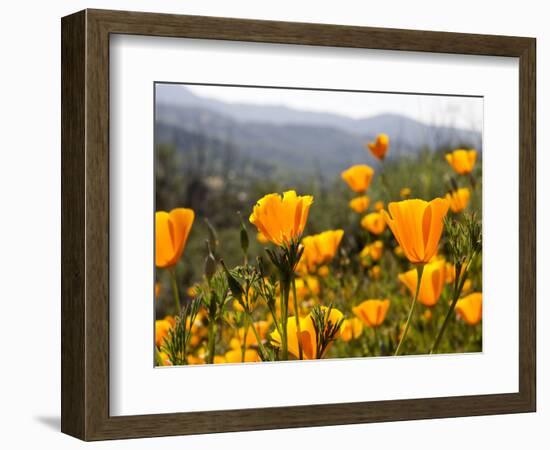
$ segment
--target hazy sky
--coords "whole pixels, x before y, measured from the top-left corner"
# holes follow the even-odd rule
[[[229,102],[281,105],[303,110],[334,113],[355,118],[367,117],[382,113],[395,113],[405,115],[427,124],[451,126],[479,131],[482,131],[483,109],[483,98],[403,94],[371,93],[296,90],[217,86],[185,86],[197,95]]]

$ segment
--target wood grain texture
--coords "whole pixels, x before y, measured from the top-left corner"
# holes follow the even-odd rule
[[[61,231],[62,235],[61,264],[62,312],[61,347],[62,356],[61,379],[62,386],[61,427],[63,432],[82,437],[85,430],[84,418],[85,404],[85,327],[86,319],[84,311],[85,293],[85,247],[84,243],[85,225],[85,68],[85,12],[80,12],[64,18],[62,24],[62,47],[61,51],[62,67],[62,106],[61,110],[62,118],[61,141],[62,147],[61,170]]]
[[[314,426],[535,411],[536,401],[535,363],[536,359],[535,304],[536,299],[535,158],[536,135],[535,112],[535,40],[530,38],[372,28],[113,11],[88,10],[63,18],[62,26],[62,431],[85,440],[109,439]],[[520,62],[520,237],[519,392],[507,394],[369,402],[205,412],[113,417],[109,416],[109,37],[112,33],[341,47],[518,57]]]

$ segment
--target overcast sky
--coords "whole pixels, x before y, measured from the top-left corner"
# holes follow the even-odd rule
[[[281,105],[303,110],[334,113],[355,118],[361,118],[383,113],[395,113],[405,115],[427,124],[451,126],[478,131],[482,131],[483,109],[483,99],[479,98],[425,95],[354,92],[317,91],[218,86],[198,86],[186,85],[187,88],[197,95],[229,102]]]

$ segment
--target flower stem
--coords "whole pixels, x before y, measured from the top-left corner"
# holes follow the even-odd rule
[[[303,358],[303,354],[301,338],[301,332],[299,314],[297,295],[296,288],[295,278],[293,275],[292,280],[293,298],[295,317],[296,327],[296,331],[299,353],[299,359],[302,360]]]
[[[267,354],[263,345],[262,340],[252,320],[250,313],[247,313],[248,320],[251,325],[251,329],[252,329],[254,334],[262,357]]]
[[[215,350],[215,343],[217,328],[216,324],[214,320],[212,320],[208,328],[208,343],[207,362],[208,364],[212,364],[214,360]]]
[[[281,320],[281,325],[282,331],[281,336],[282,344],[281,342],[282,358],[284,360],[288,360],[288,350],[287,327],[288,313],[287,309],[288,305],[288,290],[285,286],[285,283],[281,280],[280,286]]]
[[[405,340],[415,308],[417,301],[421,283],[424,266],[425,265],[421,264],[416,266],[417,272],[417,285],[415,295],[412,303],[404,330],[401,338],[397,348],[393,356],[398,356],[400,352],[402,344]]]
[[[247,320],[246,318],[245,322],[243,337],[243,341],[241,347],[241,362],[245,362],[246,346],[250,322],[247,315]]]
[[[176,308],[176,314],[179,315],[181,311],[181,306],[180,301],[179,292],[177,284],[176,272],[175,267],[169,270],[171,281],[172,288],[173,292],[173,296]]]
[[[438,347],[452,315],[455,309],[456,303],[457,303],[465,283],[468,270],[470,265],[469,263],[460,280],[460,282],[455,284],[455,289],[452,302],[442,325],[439,331],[430,351],[430,355],[434,353]],[[460,273],[457,273],[456,277],[460,276]]]

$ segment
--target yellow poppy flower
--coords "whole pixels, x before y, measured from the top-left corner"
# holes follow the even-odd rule
[[[176,323],[176,319],[173,316],[167,315],[164,318],[164,320],[170,323],[171,327],[174,327]]]
[[[360,257],[365,258],[369,258],[374,261],[380,260],[382,256],[384,248],[384,244],[381,240],[377,240],[370,244],[365,246],[360,253]]]
[[[360,337],[363,331],[363,324],[359,318],[355,317],[344,320],[341,327],[340,337],[344,342],[348,342],[353,339]]]
[[[404,199],[406,199],[410,197],[411,193],[412,192],[410,188],[406,187],[401,189],[400,190],[400,197]]]
[[[352,308],[353,313],[367,325],[372,328],[380,326],[384,321],[390,305],[389,299],[385,299],[381,300],[377,299],[364,300],[361,304]]]
[[[467,323],[472,326],[477,324],[481,321],[482,317],[482,293],[476,292],[478,293],[473,293],[457,301],[455,309],[458,315]]]
[[[361,196],[360,196],[353,199],[349,202],[349,206],[351,209],[357,213],[361,213],[365,212],[368,208],[370,201],[369,197],[365,195]]]
[[[299,318],[301,331],[300,340],[304,359],[308,360],[313,359],[320,359],[324,355],[317,355],[316,342],[317,344],[317,337],[312,317],[310,313],[305,318]],[[298,358],[299,356],[299,348],[295,316],[288,317],[287,328],[288,352]],[[343,314],[339,310],[332,308],[328,319],[332,324],[336,324],[343,318]],[[281,338],[279,332],[276,330],[271,333],[271,340],[275,346],[281,346]],[[325,306],[320,308],[326,309]]]
[[[158,299],[161,291],[161,287],[160,283],[156,282],[154,287],[155,293],[155,299]]]
[[[225,357],[225,361],[228,363],[254,362],[260,362],[261,360],[256,350],[250,349],[245,350],[244,357],[244,362],[242,352],[240,349],[230,350],[230,351],[226,352]]]
[[[171,321],[166,319],[155,320],[155,342],[156,346],[160,348],[163,344],[164,340],[168,335],[169,330],[171,329],[173,325]]]
[[[426,264],[424,268],[423,274],[418,296],[418,301],[419,301],[426,306],[432,306],[436,304],[442,292],[446,279],[446,263],[442,260],[436,260],[436,261]],[[418,274],[416,268],[407,272],[398,275],[399,280],[408,288],[413,295],[415,294],[418,280]]]
[[[227,361],[225,357],[220,355],[215,355],[213,361],[214,364],[222,364],[227,363]]]
[[[380,235],[385,231],[386,227],[386,222],[382,214],[378,212],[372,212],[363,217],[361,221],[361,226],[366,229],[370,232],[376,235]]]
[[[160,268],[167,268],[176,265],[184,250],[194,219],[194,214],[193,210],[185,208],[177,208],[169,212],[161,211],[156,212],[155,217],[155,232],[156,236],[155,243],[155,252],[156,266]]]
[[[378,212],[382,211],[384,209],[385,205],[383,201],[378,201],[374,203],[374,210]]]
[[[188,354],[187,359],[188,364],[193,365],[201,365],[206,363],[205,360],[204,356],[189,355]]]
[[[330,271],[329,267],[326,265],[322,265],[324,266],[319,267],[316,274],[322,277],[326,277],[329,275]]]
[[[296,278],[295,280],[297,299],[303,299],[311,295],[315,295],[319,294],[320,290],[320,286],[319,281],[316,277],[312,276],[307,276],[303,278]],[[290,295],[293,296],[292,289]]]
[[[311,272],[315,272],[318,267],[328,263],[333,259],[336,254],[344,233],[344,231],[340,229],[341,230],[329,230],[315,235],[307,236],[302,239],[302,243],[304,250],[299,264],[298,271],[301,272],[306,271]]]
[[[381,269],[379,265],[374,265],[369,271],[369,276],[374,280],[379,280],[381,276]]]
[[[467,188],[459,188],[459,189],[446,194],[446,198],[449,202],[451,210],[455,213],[458,213],[464,210],[468,205],[470,198],[470,190]]]
[[[342,172],[341,175],[342,179],[347,183],[351,190],[357,193],[364,193],[368,188],[370,184],[374,174],[374,170],[370,166],[366,165],[355,165]]]
[[[375,142],[369,142],[367,145],[373,156],[380,160],[384,159],[389,147],[389,139],[388,135],[384,134],[378,134],[376,138]]]
[[[476,161],[477,153],[474,149],[469,150],[461,149],[457,149],[452,152],[445,155],[447,161],[456,173],[462,175],[466,174],[471,173],[474,167]]]
[[[172,364],[168,356],[165,352],[158,352],[158,358],[160,361],[162,366],[171,366]]]
[[[382,212],[384,218],[405,255],[411,263],[427,263],[436,254],[443,229],[443,220],[448,211],[449,205],[447,199],[437,198],[429,202],[418,199],[407,200],[389,203],[389,215],[386,211]]]
[[[298,196],[294,190],[284,192],[282,197],[278,194],[269,194],[260,199],[254,207],[249,219],[265,237],[268,240],[278,246],[288,246],[292,242],[297,242],[301,237],[307,222],[310,207],[313,201],[313,196]]]

